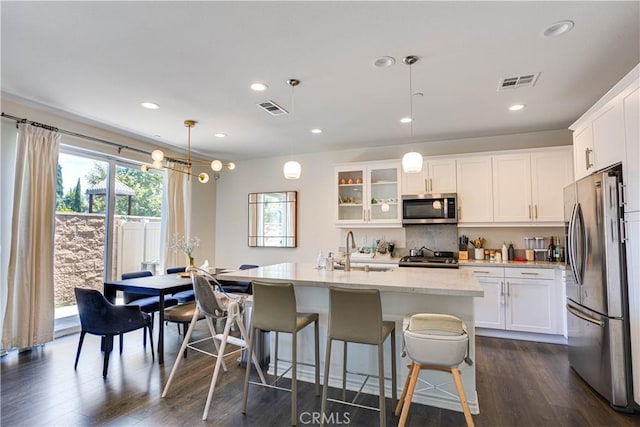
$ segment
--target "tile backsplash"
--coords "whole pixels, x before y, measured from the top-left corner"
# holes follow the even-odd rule
[[[458,227],[454,224],[434,224],[430,225],[414,225],[405,227],[406,238],[406,249],[407,253],[402,255],[407,255],[409,249],[418,248],[424,246],[432,250],[439,251],[450,251],[457,252],[458,248],[457,242],[458,240]]]

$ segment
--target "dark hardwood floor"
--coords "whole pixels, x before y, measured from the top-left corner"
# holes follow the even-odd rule
[[[1,359],[1,426],[137,425],[142,426],[208,425],[217,426],[285,426],[290,424],[290,394],[283,392],[251,387],[247,416],[241,415],[244,370],[237,365],[233,356],[227,358],[229,372],[221,375],[214,396],[208,420],[202,423],[201,418],[213,368],[212,358],[192,351],[181,366],[167,398],[160,397],[181,342],[175,328],[170,326],[167,331],[165,366],[152,363],[150,351],[143,351],[141,333],[126,334],[124,353],[119,356],[117,344],[112,356],[107,379],[103,380],[99,337],[87,335],[77,371],[72,369],[79,335],[66,336],[35,350],[20,353],[12,352]],[[547,426],[640,426],[640,414],[631,415],[616,412],[569,368],[565,346],[493,338],[477,337],[477,387],[481,413],[473,418],[478,427]],[[465,422],[462,413],[412,404],[408,426],[464,426]],[[337,424],[353,426],[373,426],[378,424],[377,412],[330,404],[328,408]],[[300,383],[298,403],[300,425],[312,425],[312,414],[320,410],[320,398],[315,396],[313,384]],[[397,425],[389,398],[387,425]],[[197,332],[202,337],[206,332],[205,322],[199,322]],[[365,402],[377,406],[376,396],[366,396]]]

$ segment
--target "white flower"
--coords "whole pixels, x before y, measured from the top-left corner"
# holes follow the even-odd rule
[[[173,243],[171,247],[174,249],[179,249],[183,252],[190,258],[192,258],[192,254],[194,249],[200,245],[200,239],[197,237],[193,237],[188,239],[185,237],[179,237],[175,233]]]

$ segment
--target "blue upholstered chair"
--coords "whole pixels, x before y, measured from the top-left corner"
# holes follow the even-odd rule
[[[133,306],[120,306],[111,304],[99,291],[91,289],[75,288],[75,292],[81,325],[81,330],[74,369],[77,369],[79,358],[85,335],[88,333],[104,337],[104,348],[103,377],[107,377],[108,366],[110,354],[113,347],[113,336],[122,334],[142,328],[149,332],[152,356],[154,359],[153,340],[151,333],[151,316],[141,311],[139,307]]]
[[[222,286],[225,292],[232,293],[240,293],[253,294],[252,286],[250,281],[246,282],[242,281],[231,281],[219,280],[219,282]],[[242,264],[239,268],[241,270],[246,270],[260,267],[257,265]]]
[[[142,311],[151,315],[151,327],[153,330],[154,318],[154,313],[160,310],[160,305],[159,296],[151,296],[129,292],[123,292],[123,300],[126,305],[138,305]],[[150,271],[141,271],[125,273],[122,274],[122,280],[127,280],[137,278],[152,276],[153,275]],[[165,295],[164,300],[164,304],[165,308],[177,305],[178,303],[178,299],[170,295]],[[123,337],[120,335],[120,351],[122,352]],[[146,346],[146,334],[144,337],[144,343]]]
[[[177,299],[179,304],[184,304],[190,302],[195,301],[194,290],[187,290],[183,291],[173,294],[172,296]],[[186,271],[186,267],[172,267],[166,269],[166,275],[173,274],[183,273]]]

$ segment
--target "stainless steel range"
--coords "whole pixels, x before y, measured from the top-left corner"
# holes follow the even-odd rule
[[[399,267],[413,267],[436,268],[452,268],[457,269],[459,266],[457,261],[453,256],[453,252],[437,252],[435,256],[430,257],[418,256],[406,256],[400,259],[399,263]]]

